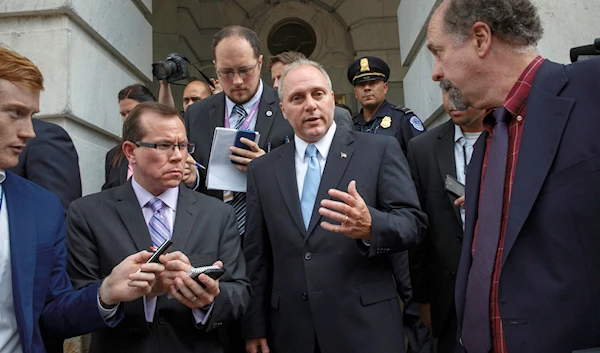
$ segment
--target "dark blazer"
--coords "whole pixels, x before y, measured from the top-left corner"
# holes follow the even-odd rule
[[[123,310],[119,309],[116,315],[106,323],[102,318],[98,307],[97,296],[99,281],[94,282],[84,289],[76,291],[72,288],[65,266],[66,259],[64,210],[58,198],[45,189],[8,171],[2,185],[8,213],[13,297],[14,307],[21,347],[25,353],[44,351],[42,336],[50,340],[59,340],[105,328],[109,325],[115,325],[122,318]]]
[[[590,59],[567,66],[545,61],[537,73],[530,92],[516,168],[507,224],[499,286],[499,301],[508,352],[549,353],[562,353],[585,348],[600,346],[600,225],[597,218],[600,213],[600,101],[600,59]],[[460,337],[465,301],[467,279],[472,260],[471,251],[474,231],[477,220],[481,173],[487,135],[485,131],[474,148],[474,152],[467,174],[465,235],[456,285],[456,302]]]
[[[101,189],[102,191],[125,184],[127,180],[128,162],[124,155],[120,164],[115,167],[113,164],[113,160],[116,153],[123,147],[119,144],[107,152],[105,159],[105,182]]]
[[[222,92],[195,103],[187,108],[185,115],[185,124],[189,141],[196,144],[196,150],[193,156],[195,160],[207,167],[215,128],[224,126],[225,111],[226,107],[225,100],[225,94]],[[267,152],[267,145],[270,141],[272,150],[285,143],[286,138],[293,139],[294,133],[289,123],[284,118],[279,106],[279,99],[276,91],[262,83],[264,88],[259,105],[255,130],[260,132],[259,146]],[[214,190],[207,190],[205,186],[206,174],[205,170],[200,169],[201,182],[198,191],[223,199],[222,191]]]
[[[440,126],[410,140],[408,147],[408,160],[422,209],[427,214],[429,223],[426,235],[422,243],[410,252],[410,266],[413,292],[415,301],[421,303],[431,303],[432,334],[438,338],[442,333],[450,338],[452,345],[455,341],[456,332],[442,332],[449,320],[448,326],[456,327],[456,314],[454,304],[454,290],[463,237],[463,231],[459,208],[453,204],[455,198],[445,190],[444,183],[446,174],[456,177],[456,166],[454,152],[454,138],[455,124],[450,120]]]
[[[82,190],[79,165],[77,152],[70,137],[66,131],[58,125],[38,119],[32,119],[33,127],[36,137],[27,141],[26,146],[20,155],[18,165],[10,170],[16,174],[37,184],[59,196],[65,212],[72,201],[82,196]]]
[[[371,247],[366,247],[361,240],[353,240],[342,234],[328,233],[319,224],[322,219],[315,206],[308,232],[303,225],[295,171],[295,143],[291,143],[250,163],[248,178],[246,239],[244,247],[249,275],[254,291],[250,308],[243,320],[245,337],[269,337],[272,352],[313,352],[317,337],[321,352],[399,352],[405,348],[401,312],[393,278],[389,255],[415,245],[425,232],[426,217],[419,209],[418,198],[409,174],[408,166],[397,141],[393,138],[346,131],[339,129],[335,133],[317,196],[317,200],[328,198],[327,190],[331,188],[346,190],[350,180],[356,180],[358,191],[367,204],[372,218]]]
[[[251,290],[245,274],[245,262],[240,247],[240,241],[232,208],[222,202],[180,186],[178,203],[172,238],[174,251],[179,250],[186,254],[194,267],[209,265],[221,259],[227,272],[220,280],[220,294],[216,297],[209,321],[202,327],[196,326],[191,309],[165,295],[158,297],[153,324],[146,322],[142,298],[129,303],[123,303],[125,314],[123,321],[113,329],[99,331],[92,334],[90,352],[223,352],[216,328],[241,316],[248,304]],[[67,219],[68,272],[75,287],[80,288],[108,275],[113,267],[130,254],[149,248],[152,244],[147,226],[130,181],[125,185],[79,199],[72,204]]]

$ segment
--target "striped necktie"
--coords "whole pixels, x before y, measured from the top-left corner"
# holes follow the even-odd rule
[[[240,192],[233,192],[233,200],[231,204],[235,211],[238,230],[241,237],[245,234],[246,210],[246,193]],[[248,115],[243,106],[238,104],[234,106],[233,111],[238,114],[239,117],[234,129],[240,129]]]
[[[163,205],[164,205],[162,200],[158,198],[154,198],[149,201],[147,205],[152,209],[154,213],[148,224],[149,232],[154,246],[157,248],[165,242],[166,240],[171,238],[171,231],[165,216],[164,214]]]
[[[238,120],[235,126],[235,129],[239,129],[241,127],[245,120],[248,114],[247,113],[243,107],[243,106],[238,104],[234,106],[233,111],[239,115]]]

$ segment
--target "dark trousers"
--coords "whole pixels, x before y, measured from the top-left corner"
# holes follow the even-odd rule
[[[444,326],[440,332],[437,338],[437,353],[453,353],[456,351],[457,343],[457,319],[455,306],[451,304],[451,308]]]

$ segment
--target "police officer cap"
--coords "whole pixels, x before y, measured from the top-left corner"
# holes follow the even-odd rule
[[[386,62],[379,58],[372,56],[367,56],[356,59],[348,68],[347,73],[348,79],[353,86],[363,82],[381,80],[387,83],[390,73],[390,69]]]

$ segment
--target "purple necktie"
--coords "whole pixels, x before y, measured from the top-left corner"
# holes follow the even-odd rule
[[[148,227],[152,242],[154,247],[158,248],[166,240],[171,238],[171,231],[165,216],[163,208],[163,201],[159,198],[152,198],[148,203],[148,204],[154,213],[148,224]]]
[[[493,133],[483,185],[483,191],[480,202],[475,250],[468,278],[462,332],[462,343],[468,353],[488,353],[492,346],[490,323],[490,293],[493,270],[499,243],[501,229],[504,193],[504,188],[508,149],[508,131],[507,124],[511,117],[510,113],[502,106],[493,113],[496,123]]]

